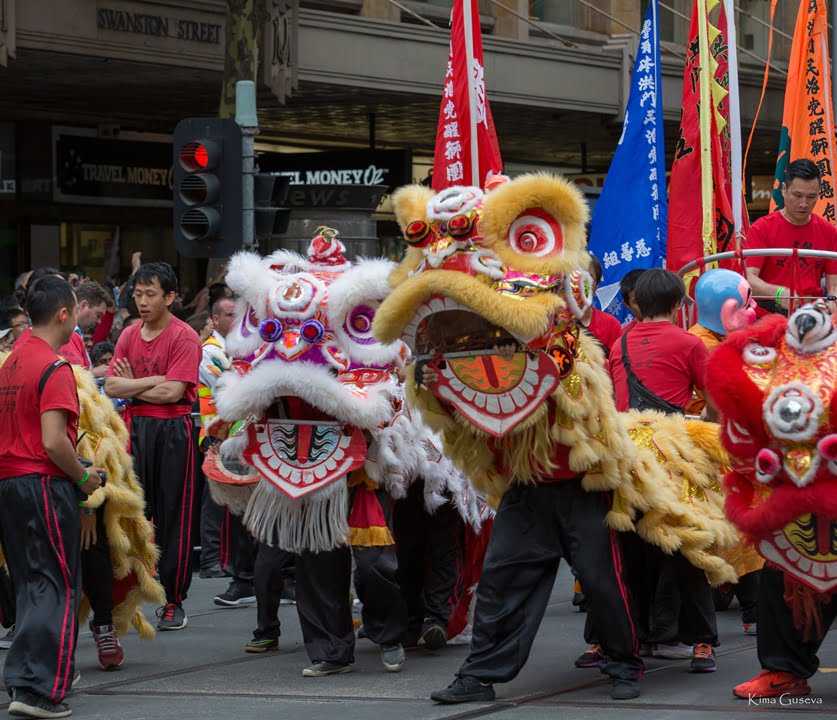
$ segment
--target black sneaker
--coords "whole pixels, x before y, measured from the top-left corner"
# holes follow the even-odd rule
[[[54,703],[44,697],[22,688],[15,688],[12,692],[12,700],[8,709],[10,715],[19,717],[36,718],[62,718],[72,716],[72,711],[66,703]]]
[[[337,674],[350,673],[353,668],[351,664],[343,664],[320,661],[321,662],[315,662],[310,666],[303,669],[302,673],[303,677],[323,677]]]
[[[692,659],[690,666],[690,672],[695,673],[709,673],[717,671],[717,666],[712,645],[705,643],[699,643],[694,646]]]
[[[279,643],[277,638],[263,638],[259,639],[254,637],[244,646],[244,651],[248,653],[258,654],[273,651],[277,651],[279,648]]]
[[[187,626],[188,620],[187,615],[180,604],[172,603],[168,603],[157,610],[157,615],[159,619],[157,629],[161,631],[175,631],[183,629]]]
[[[607,663],[607,659],[600,645],[593,644],[575,660],[575,667],[584,669],[591,668],[601,668]]]
[[[234,580],[229,585],[227,589],[224,593],[215,596],[214,603],[219,606],[230,607],[239,607],[256,604],[256,599],[252,583],[244,583]]]
[[[628,700],[640,697],[640,686],[638,680],[614,678],[610,694],[612,699],[617,700]]]
[[[470,702],[490,702],[495,700],[495,692],[491,683],[484,684],[476,678],[468,676],[457,676],[451,684],[445,689],[432,693],[430,697],[434,701],[441,704],[454,704]]]
[[[437,650],[443,648],[447,642],[447,629],[439,623],[432,620],[426,620],[423,626],[419,640],[426,647],[431,650]]]

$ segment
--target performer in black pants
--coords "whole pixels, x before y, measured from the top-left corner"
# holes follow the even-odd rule
[[[82,510],[82,549],[81,556],[82,588],[89,601],[93,616],[90,625],[97,648],[98,660],[102,670],[116,670],[124,663],[124,652],[115,631],[113,623],[113,568],[108,540],[104,523],[105,504],[94,511]]]
[[[320,553],[302,552],[296,558],[296,594],[297,608],[307,652],[313,664],[302,671],[305,677],[316,677],[352,671],[355,637],[352,622],[350,587],[352,558],[355,564],[354,586],[362,605],[362,619],[366,637],[381,648],[381,657],[386,671],[399,672],[406,660],[401,642],[407,627],[407,609],[398,582],[398,565],[395,545],[372,546],[347,546]],[[392,527],[392,500],[384,491],[377,491],[378,500],[383,508],[388,527]]]
[[[253,577],[257,607],[257,627],[253,634],[253,638],[244,646],[247,653],[259,653],[278,649],[278,640],[281,635],[281,625],[278,614],[284,589],[287,581],[293,578],[295,559],[294,555],[277,547],[274,547],[258,542]]]
[[[463,521],[451,503],[446,503],[431,513],[427,511],[424,501],[424,482],[419,480],[411,485],[406,498],[395,503],[394,524],[398,563],[398,579],[408,610],[408,629],[404,645],[408,647],[421,643],[431,649],[437,649],[445,645],[447,640],[447,627],[451,611],[451,598],[457,578],[457,570],[461,557]]]
[[[105,385],[108,395],[133,401],[128,409],[132,449],[138,476],[144,488],[147,514],[154,524],[156,542],[161,552],[158,568],[160,579],[166,593],[166,604],[159,612],[158,630],[180,630],[187,626],[187,617],[182,605],[191,583],[192,567],[192,520],[195,502],[195,468],[194,431],[191,412],[195,399],[201,351],[200,340],[193,329],[170,313],[170,307],[176,297],[177,280],[171,267],[165,263],[149,263],[141,266],[135,275],[133,296],[142,320],[124,330],[118,341]]]
[[[12,698],[9,713],[26,717],[57,718],[70,716],[71,710],[63,701],[73,682],[77,625],[80,537],[80,502],[102,484],[95,469],[83,469],[76,455],[79,403],[74,376],[68,363],[57,356],[56,351],[67,342],[76,325],[77,304],[71,286],[60,277],[47,276],[34,283],[27,296],[27,310],[33,325],[31,336],[16,345],[0,371],[0,539],[16,593],[16,634],[5,661],[4,680]]]
[[[601,670],[614,679],[613,697],[617,698],[636,697],[644,665],[638,655],[638,639],[631,611],[628,590],[623,578],[622,557],[616,533],[605,526],[605,517],[610,507],[610,493],[583,491],[580,477],[533,485],[513,485],[504,495],[497,513],[481,579],[478,585],[471,652],[457,673],[457,679],[447,689],[433,693],[430,697],[437,702],[450,703],[494,699],[493,683],[513,680],[525,664],[549,601],[560,561],[563,557],[575,568],[588,598],[590,615],[609,661]]]

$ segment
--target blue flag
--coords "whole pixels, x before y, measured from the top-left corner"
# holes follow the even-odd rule
[[[589,244],[590,251],[595,254],[603,269],[602,281],[596,293],[602,308],[625,322],[629,313],[619,294],[619,281],[629,270],[662,267],[665,255],[667,218],[664,131],[657,0],[651,0],[642,26],[622,133],[600,196],[593,209]]]

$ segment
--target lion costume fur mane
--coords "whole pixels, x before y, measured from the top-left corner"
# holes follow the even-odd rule
[[[606,521],[618,531],[636,530],[642,538],[669,553],[680,551],[694,565],[704,570],[713,585],[737,580],[734,570],[718,553],[737,542],[736,532],[724,516],[720,479],[728,462],[716,425],[653,412],[616,412],[612,385],[599,344],[578,327],[570,310],[569,292],[578,270],[590,266],[583,229],[588,218],[586,203],[573,185],[558,177],[541,174],[518,177],[472,201],[479,189],[459,188],[473,232],[466,240],[448,231],[457,219],[433,214],[456,189],[435,196],[429,188],[413,185],[396,191],[393,201],[397,219],[409,244],[412,237],[431,238],[413,245],[389,279],[393,289],[376,314],[373,331],[383,343],[401,338],[413,347],[428,307],[444,298],[515,337],[530,352],[558,327],[578,332],[572,371],[565,374],[547,401],[504,436],[491,438],[428,389],[415,385],[415,365],[408,371],[408,397],[432,428],[442,435],[447,455],[467,473],[478,490],[498,502],[513,478],[516,483],[536,483],[538,474],[552,469],[555,445],[569,447],[569,469],[584,475],[583,486],[588,491],[613,491],[613,504]],[[537,257],[527,256],[514,247],[514,228],[530,216],[557,227],[564,245],[561,252]]]

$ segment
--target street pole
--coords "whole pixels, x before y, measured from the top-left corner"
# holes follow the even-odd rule
[[[255,135],[259,132],[256,108],[255,83],[251,81],[237,81],[236,86],[236,112],[235,119],[242,131],[242,249],[258,251],[258,244],[255,238],[254,217],[255,213],[254,192],[255,158],[254,141]]]

